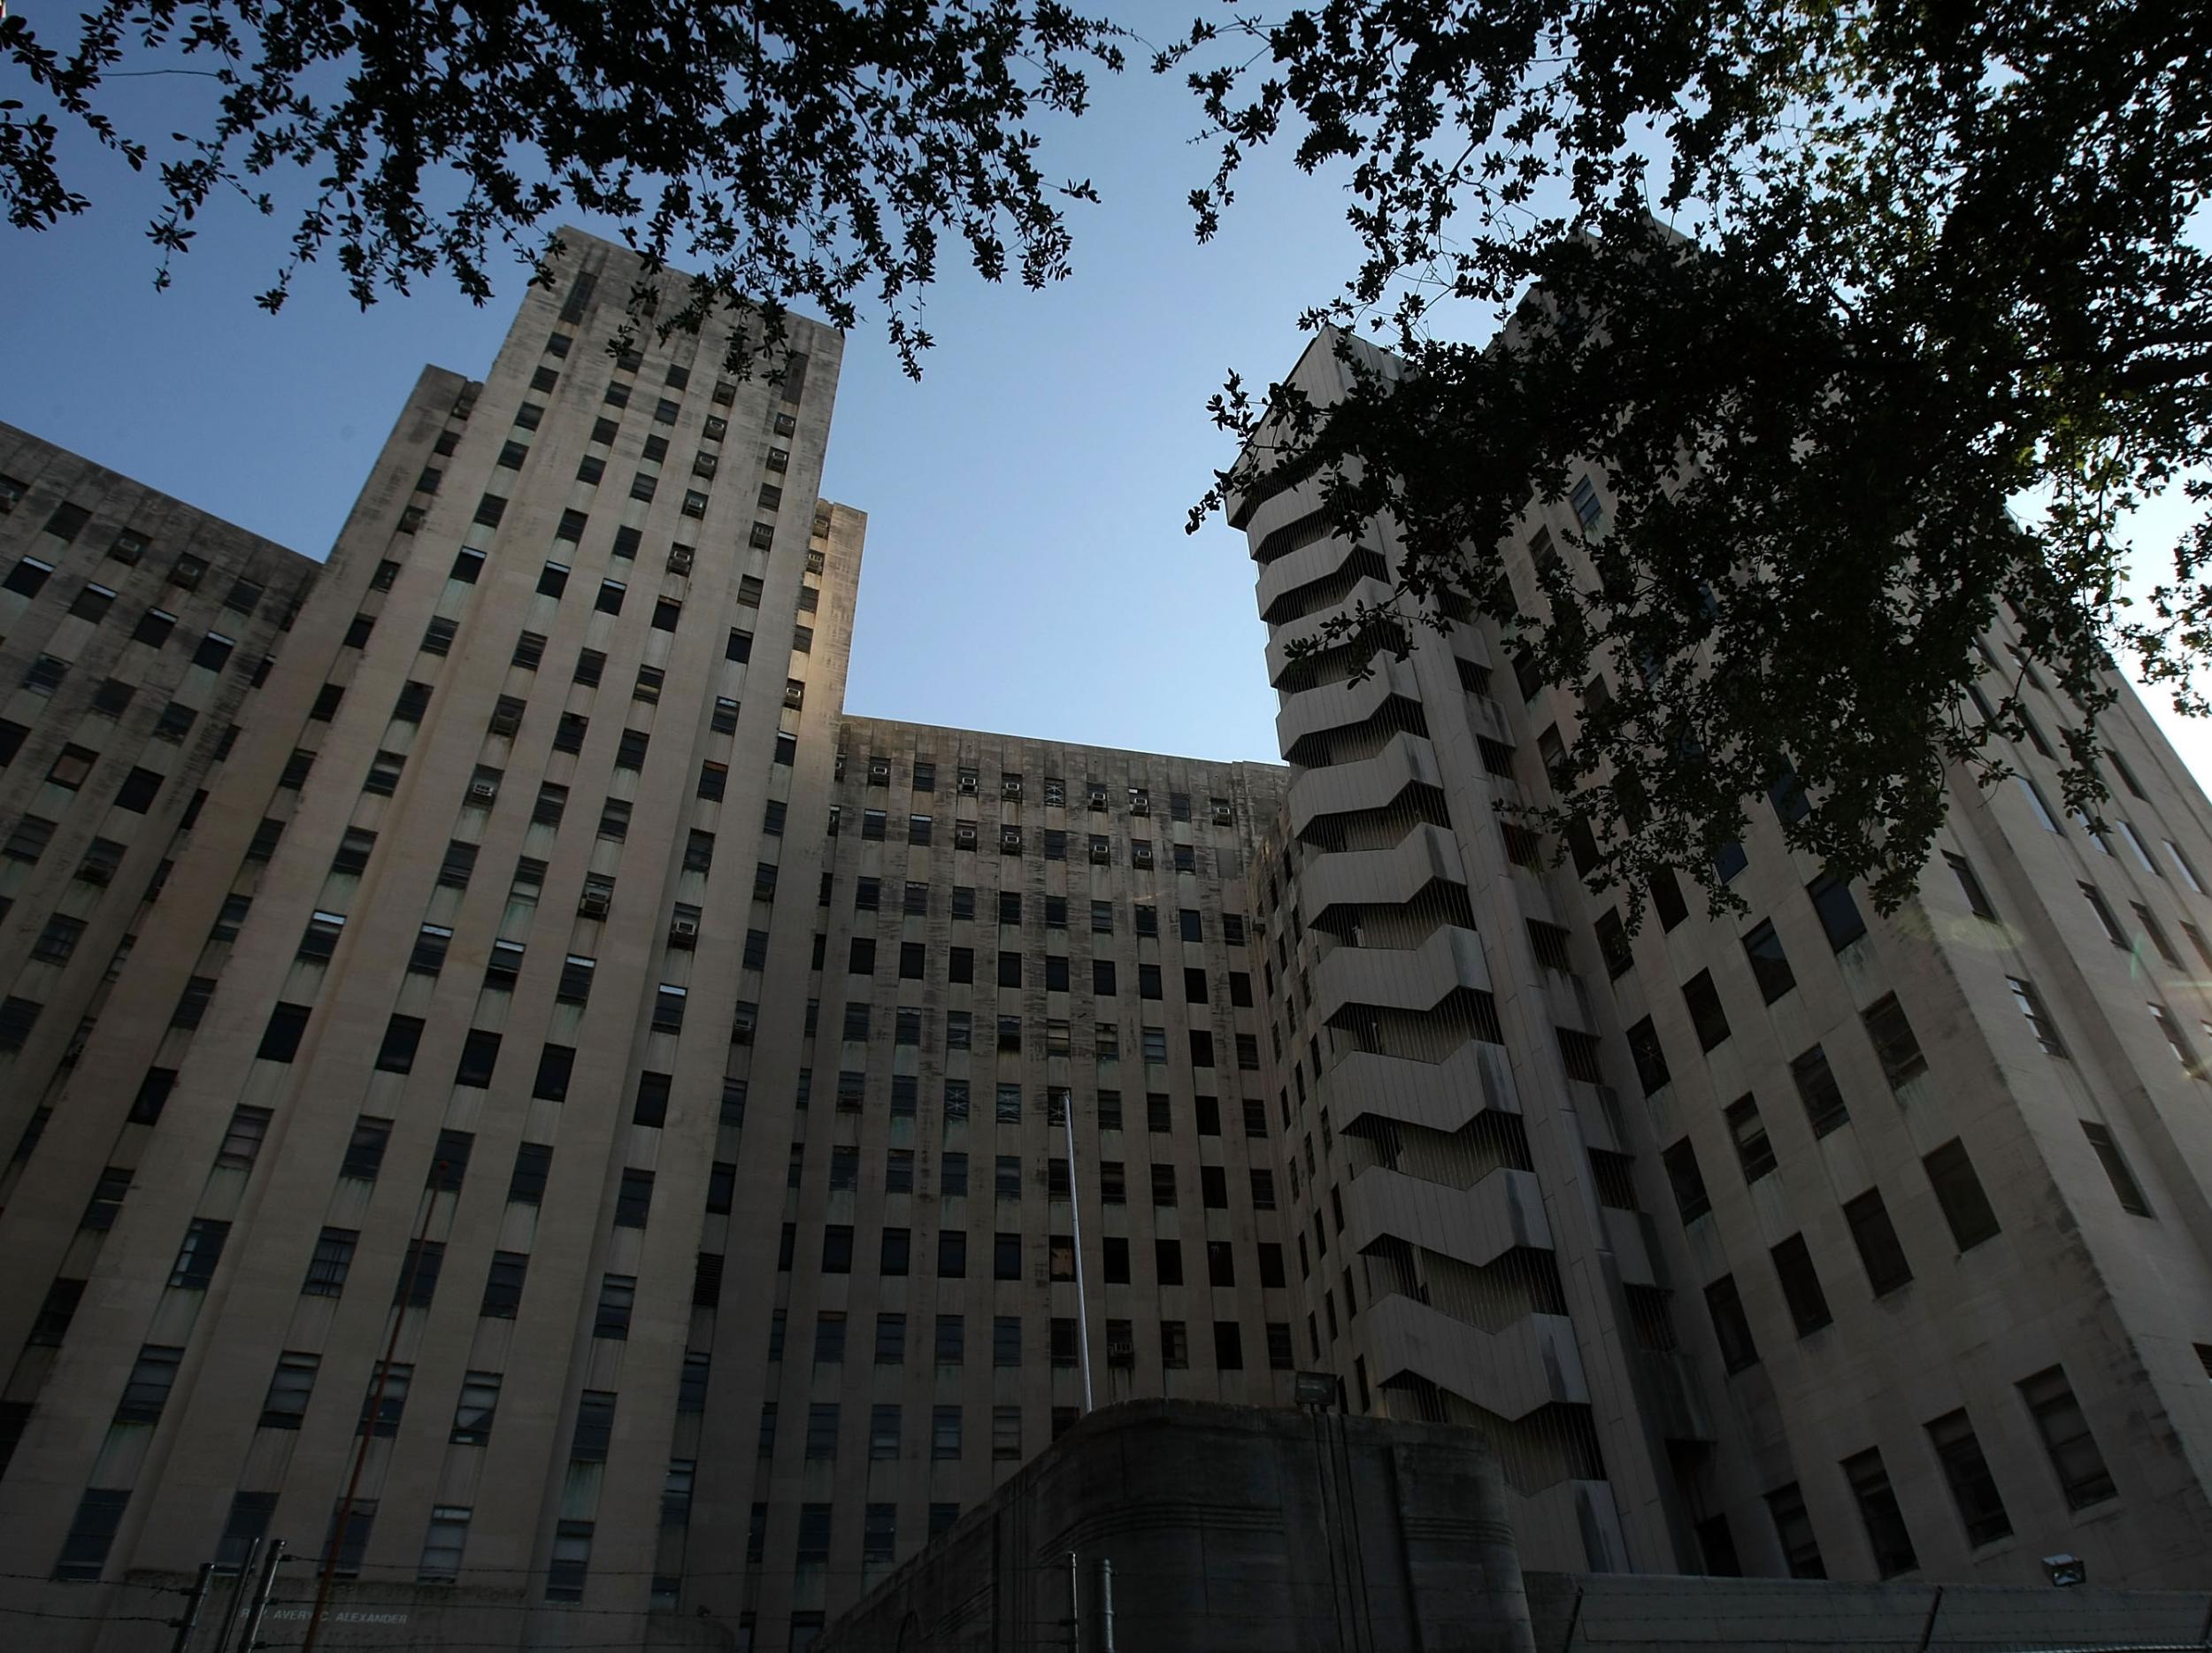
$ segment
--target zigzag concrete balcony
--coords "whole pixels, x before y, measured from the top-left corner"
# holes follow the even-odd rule
[[[1300,911],[1307,926],[1316,925],[1333,907],[1404,903],[1433,880],[1465,885],[1467,879],[1459,847],[1450,830],[1424,822],[1394,846],[1384,850],[1332,852],[1313,857],[1298,877]]]
[[[1480,1040],[1469,1040],[1440,1063],[1374,1052],[1351,1051],[1323,1073],[1319,1092],[1343,1131],[1365,1116],[1446,1135],[1458,1134],[1486,1110],[1519,1114],[1520,1108],[1506,1049]]]
[[[1432,741],[1409,732],[1401,732],[1381,750],[1369,758],[1301,773],[1293,779],[1288,791],[1288,806],[1293,834],[1302,836],[1317,818],[1385,807],[1413,783],[1441,788],[1440,770]]]
[[[1294,639],[1314,636],[1331,616],[1347,615],[1361,603],[1378,606],[1388,599],[1392,588],[1381,579],[1368,577],[1356,580],[1344,596],[1285,626],[1267,644],[1267,669],[1270,686],[1279,686],[1289,664],[1288,647]]]
[[[1251,495],[1239,496],[1230,501],[1230,525],[1244,531],[1255,545],[1268,534],[1316,509],[1321,504],[1322,482],[1319,474],[1309,476],[1263,498],[1252,500]],[[1252,492],[1256,495],[1268,485],[1264,479]]]
[[[1348,1185],[1346,1200],[1348,1236],[1356,1249],[1363,1251],[1379,1240],[1395,1241],[1477,1267],[1487,1267],[1506,1251],[1520,1246],[1548,1249],[1553,1245],[1537,1180],[1533,1172],[1501,1166],[1464,1189],[1380,1165],[1361,1172]]]
[[[1279,711],[1276,719],[1279,750],[1288,754],[1307,736],[1366,722],[1394,696],[1418,704],[1420,696],[1411,662],[1384,658],[1371,675],[1361,682],[1340,681],[1296,693]]]
[[[1587,1404],[1590,1395],[1571,1319],[1563,1315],[1533,1312],[1492,1334],[1410,1297],[1392,1293],[1371,1303],[1360,1327],[1371,1375],[1386,1383],[1409,1372],[1498,1416],[1515,1419],[1556,1402]]]
[[[1297,627],[1323,611],[1346,601],[1354,585],[1371,580],[1388,588],[1388,564],[1380,551],[1361,544],[1331,573],[1275,595],[1259,607],[1261,619],[1271,628]]]
[[[1427,1012],[1458,988],[1488,993],[1489,979],[1479,936],[1471,929],[1448,925],[1439,928],[1418,946],[1403,950],[1342,946],[1323,957],[1314,973],[1314,1004],[1317,1019],[1326,1025],[1348,1005]]]
[[[1256,583],[1257,611],[1263,615],[1283,595],[1334,573],[1360,548],[1356,538],[1332,534],[1317,540],[1282,555],[1261,569]]]

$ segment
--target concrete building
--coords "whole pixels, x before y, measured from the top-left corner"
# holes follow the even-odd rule
[[[10,431],[0,451],[7,655],[8,933],[29,956],[7,993],[0,1342],[20,1349],[5,1396],[0,1547],[22,1561],[4,1600],[70,1647],[155,1647],[199,1564],[286,1540],[271,1623],[305,1620],[327,1552],[337,1600],[324,1631],[518,1646],[792,1644],[1064,1428],[1091,1391],[1278,1403],[1287,1395],[1290,1309],[1258,1084],[1260,1009],[1242,961],[1246,860],[1280,803],[1280,772],[841,717],[864,518],[817,498],[841,342],[800,320],[779,375],[725,378],[720,335],[610,352],[638,265],[611,245],[576,236],[557,288],[532,290],[484,382],[426,371],[326,565],[259,543]],[[152,905],[100,898],[94,863]]]
[[[1355,685],[1346,658],[1289,663],[1284,641],[1388,579],[1390,535],[1330,536],[1307,487],[1238,503],[1256,555],[1287,771],[846,717],[841,707],[866,519],[818,496],[841,340],[801,320],[775,376],[726,377],[723,332],[611,350],[639,266],[620,249],[576,235],[553,288],[532,289],[484,381],[426,370],[327,561],[317,566],[0,427],[0,919],[12,972],[0,1017],[0,1610],[61,1649],[162,1649],[200,1565],[285,1542],[265,1626],[306,1628],[328,1559],[322,1646],[798,1648],[1097,1404],[1148,1398],[1283,1407],[1297,1366],[1338,1373],[1345,1411],[1485,1430],[1532,1566],[2032,1580],[2043,1554],[2078,1553],[2100,1582],[2180,1583],[2212,1549],[2204,1074],[2212,1005],[2174,947],[2203,951],[2207,806],[2131,701],[2109,725],[2128,822],[2107,844],[2036,813],[2050,783],[1960,796],[1947,850],[1920,906],[1884,922],[1760,834],[1735,874],[1762,925],[1707,923],[1676,890],[1638,938],[1496,819],[1574,727],[1558,691],[1494,683],[1495,634],[1475,616]]]
[[[2063,1551],[2106,1583],[2201,1583],[2212,1549],[2212,956],[2211,810],[2127,687],[2101,725],[2115,793],[2107,832],[2059,816],[2053,747],[2075,710],[2030,673],[2033,745],[2005,755],[2020,778],[1988,794],[1955,774],[1951,815],[1916,901],[1886,919],[1786,842],[1763,812],[1726,876],[1749,912],[1712,920],[1697,875],[1654,889],[1640,934],[1512,818],[1576,738],[1576,696],[1514,676],[1493,622],[1471,613],[1354,684],[1346,650],[1292,663],[1283,646],[1336,610],[1386,597],[1401,551],[1390,524],[1333,533],[1316,481],[1282,473],[1231,503],[1252,547],[1290,783],[1285,828],[1255,870],[1268,1052],[1302,1303],[1299,1358],[1339,1372],[1356,1411],[1479,1426],[1500,1443],[1526,1564],[1546,1569],[2018,1581]],[[1556,508],[1535,502],[1504,555],[1526,603],[1536,600],[1532,561],[1606,529],[1606,478],[1587,474]],[[1324,404],[1350,383],[1329,340],[1300,360],[1292,381]],[[2018,641],[2001,626],[1985,642],[1992,661]],[[1776,811],[1809,807],[1786,784]]]

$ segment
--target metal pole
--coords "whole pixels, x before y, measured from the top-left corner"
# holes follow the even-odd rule
[[[446,1161],[441,1159],[434,1165],[423,1197],[423,1211],[392,1314],[390,1333],[369,1400],[346,1490],[334,1514],[330,1534],[319,1571],[317,1589],[300,1653],[313,1653],[332,1586],[338,1553],[342,1543],[375,1429],[413,1281],[416,1277]]]
[[[237,1570],[237,1585],[219,1624],[215,1643],[218,1653],[230,1647],[233,1632],[250,1589],[255,1567],[265,1541],[257,1537],[250,1542]]]
[[[178,1632],[172,1643],[172,1653],[186,1653],[188,1649],[208,1591],[214,1567],[214,1563],[202,1563],[180,1618],[171,1621]]]
[[[1071,1091],[1064,1109],[1071,1216],[1072,1239],[1078,1299],[1079,1343],[1086,1413],[1094,1408],[1091,1352],[1087,1331],[1087,1310],[1079,1211],[1080,1199],[1076,1167],[1072,1095]]]
[[[1069,1577],[1071,1595],[1069,1623],[1071,1653],[1079,1653],[1080,1641],[1078,1556],[1071,1549],[1068,1553]]]
[[[276,1539],[269,1544],[251,1611],[247,1618],[238,1653],[256,1653],[259,1632],[273,1587],[278,1568],[284,1559],[285,1542]]]
[[[1113,1591],[1113,1566],[1110,1558],[1102,1560],[1103,1646],[1103,1653],[1115,1653],[1115,1639]]]

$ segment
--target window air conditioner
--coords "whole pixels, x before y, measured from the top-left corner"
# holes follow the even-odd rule
[[[600,919],[607,915],[611,906],[611,892],[603,888],[591,887],[585,889],[580,898],[578,911],[580,916]]]
[[[699,934],[699,920],[687,918],[678,918],[672,921],[669,934],[669,945],[688,949],[695,946]]]
[[[498,793],[498,783],[489,780],[477,780],[471,782],[470,796],[472,800],[488,803],[495,799]]]

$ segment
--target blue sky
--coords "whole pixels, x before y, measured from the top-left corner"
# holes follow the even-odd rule
[[[1218,758],[1276,758],[1273,712],[1242,537],[1218,523],[1187,536],[1184,514],[1231,451],[1202,406],[1232,367],[1263,384],[1296,358],[1299,311],[1330,296],[1356,254],[1333,180],[1303,178],[1277,156],[1249,167],[1218,238],[1198,246],[1185,199],[1215,163],[1188,92],[1137,66],[1098,88],[1090,115],[1047,127],[1048,177],[1090,177],[1106,198],[1101,207],[1073,206],[1075,273],[1045,294],[983,283],[950,257],[925,319],[938,342],[919,386],[904,379],[872,317],[849,339],[824,490],[871,515],[848,704],[854,712]],[[96,154],[81,182],[96,211],[42,235],[0,229],[0,417],[312,556],[324,556],[422,362],[479,374],[488,366],[523,287],[518,269],[480,311],[441,280],[360,312],[331,268],[308,270],[276,318],[252,304],[285,252],[287,224],[226,206],[211,214],[169,293],[153,291],[148,183]],[[149,79],[125,85],[156,131],[205,83]],[[2199,775],[2212,774],[2212,732],[2175,720],[2161,697],[2152,706]],[[1116,12],[1164,41],[1189,17],[1146,3]]]
[[[1091,177],[1105,205],[1075,206],[1075,274],[1047,293],[986,284],[950,257],[925,319],[938,342],[919,386],[903,378],[872,317],[849,338],[824,492],[871,515],[847,706],[863,713],[1218,758],[1276,758],[1273,713],[1243,537],[1218,524],[1188,537],[1184,515],[1232,450],[1202,407],[1233,366],[1263,381],[1288,368],[1302,345],[1296,313],[1331,292],[1353,249],[1334,191],[1279,166],[1256,176],[1215,243],[1195,244],[1185,197],[1213,168],[1188,92],[1138,67],[1102,88],[1092,113],[1051,129],[1050,177]],[[276,318],[253,306],[285,251],[285,223],[229,208],[213,214],[166,294],[151,289],[154,250],[142,236],[152,193],[120,167],[99,164],[90,173],[96,211],[39,236],[0,230],[0,417],[312,556],[324,556],[422,362],[476,375],[488,367],[524,284],[518,270],[481,311],[442,281],[360,312],[331,267],[308,270]],[[196,86],[154,79],[132,86],[157,130]]]

